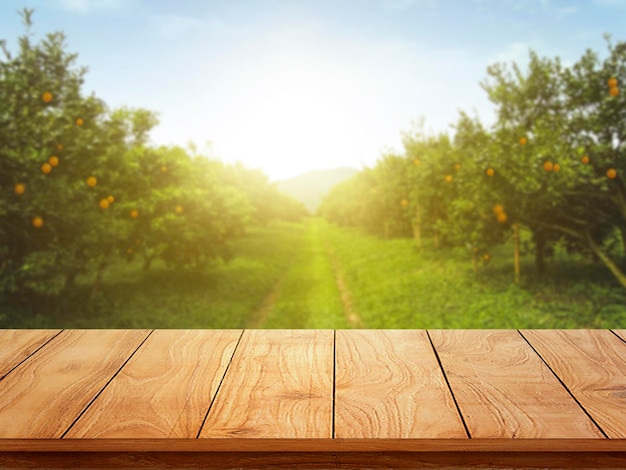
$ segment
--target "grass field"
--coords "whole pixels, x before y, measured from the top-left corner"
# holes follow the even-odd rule
[[[91,278],[79,279],[78,288],[67,296],[44,299],[35,311],[0,306],[0,328],[346,328],[358,325],[371,328],[626,328],[626,291],[618,285],[604,267],[558,253],[544,281],[534,280],[532,260],[528,257],[522,258],[522,281],[518,287],[513,282],[512,247],[505,245],[493,252],[491,261],[474,273],[466,250],[436,250],[427,246],[419,253],[411,240],[382,240],[354,231],[334,227],[314,218],[302,225],[279,223],[256,229],[233,245],[233,260],[208,266],[202,271],[170,271],[158,262],[147,272],[142,271],[140,261],[129,263],[121,261],[107,271],[100,290],[94,297],[90,295]]]

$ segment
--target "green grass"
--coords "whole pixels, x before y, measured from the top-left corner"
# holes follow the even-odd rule
[[[477,274],[473,273],[469,251],[461,249],[436,250],[428,245],[418,252],[411,240],[381,240],[356,231],[327,227],[328,234],[341,260],[357,311],[368,328],[624,328],[626,324],[626,290],[620,287],[603,266],[571,258],[561,259],[549,269],[543,281],[534,279],[534,265],[530,255],[522,259],[522,281],[519,286],[514,284],[512,246],[504,245],[495,250],[488,265],[483,265]]]
[[[290,264],[297,251],[297,243],[305,229],[300,225],[283,223],[253,230],[244,238],[233,243],[234,259],[227,263],[217,263],[201,271],[171,271],[157,261],[147,273],[141,269],[141,262],[129,263],[121,260],[106,271],[100,291],[90,299],[92,278],[78,279],[78,288],[67,297],[51,297],[33,312],[0,306],[0,328],[240,328],[246,326],[251,312],[257,307],[278,278]]]
[[[357,231],[337,228],[321,220],[311,219],[302,224],[277,223],[253,230],[245,237],[233,243],[234,258],[226,263],[216,263],[200,271],[171,271],[157,261],[147,273],[141,269],[141,262],[130,263],[119,261],[107,270],[99,292],[91,297],[91,277],[79,279],[77,288],[67,296],[40,299],[33,310],[0,304],[0,328],[247,328],[348,328],[341,298],[336,284],[330,252],[340,267],[356,313],[367,328],[626,328],[626,292],[603,266],[558,252],[549,266],[547,275],[541,282],[535,278],[531,255],[522,258],[522,281],[519,286],[513,283],[512,246],[506,244],[493,251],[490,263],[473,272],[468,251],[461,249],[437,250],[427,245],[419,252],[410,239],[382,240]]]
[[[324,226],[321,220],[309,220],[306,225],[306,234],[298,240],[298,250],[290,268],[285,274],[279,288],[279,294],[276,302],[269,312],[267,321],[262,325],[266,328],[303,328],[320,329],[347,328],[346,322],[330,259],[323,242],[322,233]]]

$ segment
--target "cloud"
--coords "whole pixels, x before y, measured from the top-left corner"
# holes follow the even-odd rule
[[[151,26],[162,36],[169,38],[175,38],[203,32],[214,33],[221,35],[232,34],[238,31],[232,25],[219,18],[198,18],[186,16],[164,15],[153,15],[150,19]]]
[[[611,7],[622,8],[626,8],[626,0],[592,0],[594,5],[601,6]]]
[[[414,8],[433,8],[437,5],[435,0],[381,0],[381,6],[386,9],[400,11],[402,11]]]
[[[127,8],[137,2],[125,0],[57,0],[57,4],[62,8],[68,11],[83,14],[95,11],[109,10],[118,10]]]

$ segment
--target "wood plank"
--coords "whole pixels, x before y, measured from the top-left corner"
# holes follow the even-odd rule
[[[626,344],[608,330],[521,330],[522,334],[537,351],[575,397],[599,425],[609,438],[626,438]]]
[[[331,438],[332,428],[333,346],[333,330],[245,330],[234,357],[200,434],[200,438],[246,437],[281,438]]]
[[[429,330],[430,335],[472,438],[603,438],[602,434],[534,351],[516,330]]]
[[[212,399],[228,365],[242,330],[156,330],[88,410],[66,434],[65,438],[196,438]]]
[[[626,341],[626,329],[613,329],[615,330],[611,330],[618,335],[622,340]]]
[[[337,330],[336,338],[335,438],[463,438],[467,435],[425,330]]]
[[[481,439],[456,438],[414,439],[353,438],[344,439],[314,438],[260,438],[230,437],[209,439],[117,438],[95,439],[0,439],[0,450],[10,452],[191,452],[227,452],[235,450],[239,452],[490,452],[626,452],[626,440],[622,439],[577,438],[571,439],[522,439],[485,438]]]
[[[0,468],[106,468],[129,469],[141,468],[186,469],[276,469],[280,468],[313,469],[380,469],[389,468],[436,469],[443,470],[512,468],[525,469],[538,469],[603,468],[616,470],[626,468],[626,453],[580,452],[561,453],[557,452],[493,452],[483,453],[471,452],[388,452],[328,453],[306,452],[165,452],[133,453],[121,452],[89,453],[83,452],[49,453],[34,452],[16,453],[0,452]]]
[[[149,330],[67,330],[62,332],[45,348],[45,354],[37,354],[28,359],[8,376],[8,380],[0,380],[0,438],[59,438],[109,380],[149,334]]]
[[[0,330],[0,345],[3,345],[0,349],[0,380],[15,367],[27,358],[48,341],[62,330],[45,330],[41,329],[29,330],[24,330],[9,329],[5,330]]]

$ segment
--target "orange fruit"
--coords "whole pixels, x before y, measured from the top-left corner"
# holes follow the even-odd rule
[[[461,165],[457,163],[454,167],[456,171],[459,171],[461,169]]]
[[[616,169],[612,168],[611,168],[607,170],[606,174],[609,179],[615,179],[617,175],[617,173]]]
[[[581,160],[583,164],[588,164],[590,160],[588,156],[586,155],[582,157]]]
[[[91,187],[95,187],[97,183],[97,180],[95,176],[91,176],[86,179],[86,181],[87,185]]]
[[[82,118],[78,118],[76,121],[76,123],[78,126],[82,126],[84,122]]]
[[[451,175],[447,175],[445,176],[445,180],[447,183],[451,183],[453,180],[453,176]]]
[[[183,207],[179,205],[175,209],[176,213],[181,214],[183,211]]]
[[[163,165],[161,168],[161,172],[165,173],[166,171],[167,173],[167,166]]]
[[[132,211],[131,209],[130,216],[132,218],[137,218],[139,214],[138,211],[139,210],[134,209]]]
[[[491,256],[487,253],[486,252],[483,256],[484,261],[489,261]]]
[[[560,165],[557,163],[556,162],[553,166],[553,171],[556,172],[560,171]]]
[[[525,137],[521,137],[519,140],[520,145],[525,145],[527,143],[527,139]]]
[[[506,213],[502,212],[498,214],[497,215],[497,221],[501,223],[503,223],[507,221],[507,217]]]
[[[37,216],[32,219],[32,225],[36,228],[40,228],[43,226],[44,222],[42,217],[38,216]]]
[[[552,171],[554,166],[552,162],[548,161],[546,161],[545,163],[544,161],[543,168],[544,170],[550,172],[548,171]]]
[[[108,200],[105,198],[100,200],[99,205],[102,209],[106,209],[108,208],[110,204]]]
[[[609,94],[614,97],[618,96],[619,94],[619,88],[615,87],[611,87],[609,90]]]
[[[17,183],[14,188],[14,192],[19,195],[24,194],[25,190],[25,185],[22,183]]]
[[[54,167],[58,166],[59,162],[59,158],[58,157],[53,155],[53,156],[50,157],[48,161],[49,164]]]
[[[48,103],[53,100],[51,99],[53,98],[51,93],[47,91],[42,94],[42,100],[46,103]]]
[[[106,198],[109,203],[113,203],[115,199],[114,198],[112,195],[110,195]]]
[[[616,78],[614,77],[612,77],[608,79],[608,86],[611,88],[617,87],[618,82]]]
[[[491,176],[490,177],[494,175],[495,173],[494,169],[492,168],[488,168],[486,171],[487,176]]]
[[[500,204],[495,204],[493,208],[494,213],[497,215],[504,212],[504,209],[502,205]]]
[[[418,166],[422,163],[421,162],[419,159],[415,159],[414,161],[414,165],[417,166]]]
[[[52,168],[50,164],[48,163],[43,163],[41,167],[41,171],[46,174],[48,174],[51,172]]]
[[[409,203],[407,199],[403,199],[401,202],[401,205],[404,207],[408,206]]]
[[[64,147],[63,146],[60,142],[57,146],[57,148],[60,152],[61,149],[62,151]]]

